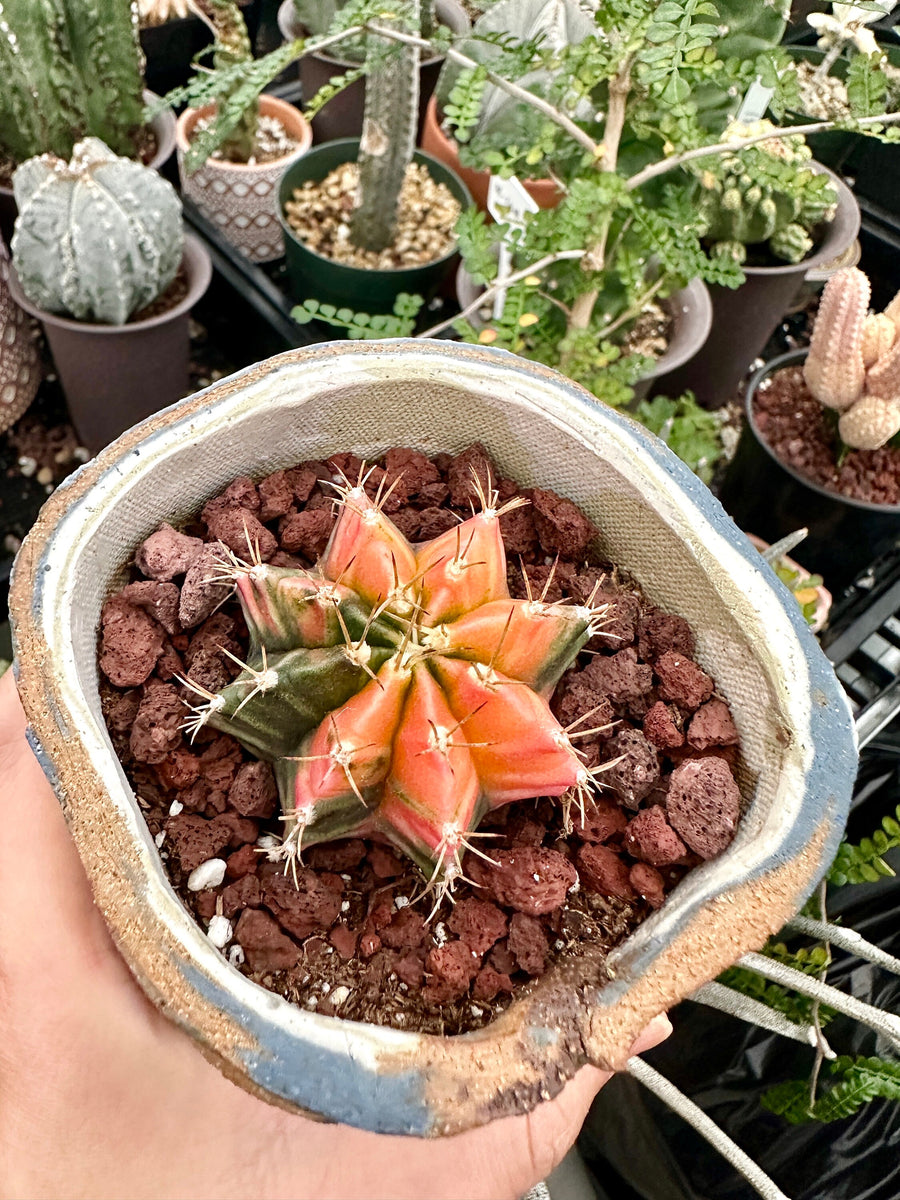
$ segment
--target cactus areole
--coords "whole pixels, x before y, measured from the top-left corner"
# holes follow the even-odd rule
[[[206,724],[228,733],[275,768],[286,825],[283,854],[290,863],[309,844],[352,836],[379,836],[415,861],[439,901],[460,875],[462,852],[485,853],[473,846],[474,830],[487,810],[535,795],[562,797],[565,807],[584,804],[593,776],[547,704],[556,684],[603,618],[604,607],[510,599],[499,518],[522,501],[521,497],[498,509],[496,492],[481,493],[481,511],[430,542],[412,546],[382,511],[384,497],[369,498],[363,480],[339,488],[339,515],[326,549],[314,570],[281,568],[231,557],[222,570],[235,586],[251,636],[249,660],[237,678],[216,695],[184,681],[204,697],[187,724],[195,732]]]

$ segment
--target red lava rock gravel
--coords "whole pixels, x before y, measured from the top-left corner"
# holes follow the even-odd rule
[[[729,710],[696,660],[693,634],[683,617],[657,609],[612,565],[588,560],[596,530],[572,502],[546,489],[524,490],[530,504],[502,518],[512,595],[536,594],[609,604],[607,619],[558,686],[551,706],[563,725],[575,724],[586,766],[604,766],[595,802],[573,807],[567,829],[561,803],[538,798],[494,810],[481,824],[494,838],[478,844],[491,861],[469,853],[452,904],[431,915],[418,870],[385,845],[359,837],[307,848],[295,880],[273,856],[282,832],[274,773],[230,738],[204,727],[191,744],[182,728],[192,694],[179,681],[185,675],[213,692],[235,677],[249,641],[239,605],[211,575],[227,549],[247,559],[247,538],[264,559],[278,565],[312,566],[327,541],[333,522],[330,481],[360,473],[360,459],[348,453],[278,471],[257,482],[240,476],[180,531],[164,524],[136,550],[134,578],[104,605],[98,649],[107,724],[176,890],[204,928],[217,915],[231,932],[221,951],[240,971],[307,1009],[428,1032],[451,1033],[480,1028],[507,1005],[515,991],[559,960],[590,945],[611,949],[657,907],[690,866],[725,849],[738,826],[740,796],[732,774],[739,739]],[[514,481],[503,479],[482,446],[475,445],[455,456],[399,447],[387,452],[365,486],[395,485],[386,510],[411,540],[429,540],[471,513],[473,467],[484,486],[491,475],[504,502],[521,492]],[[187,878],[216,858],[221,882],[191,891]]]

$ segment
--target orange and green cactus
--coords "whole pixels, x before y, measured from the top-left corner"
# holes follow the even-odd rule
[[[249,659],[236,679],[217,694],[206,694],[187,725],[195,731],[206,724],[232,735],[256,755],[273,763],[286,823],[284,856],[291,861],[305,845],[351,836],[379,836],[412,859],[439,894],[451,887],[476,827],[487,810],[537,794],[584,802],[594,777],[548,706],[554,687],[601,621],[605,610],[590,603],[580,606],[509,597],[499,518],[522,499],[498,509],[495,493],[481,494],[481,511],[428,543],[412,546],[366,492],[363,480],[339,489],[339,515],[324,553],[314,570],[292,570],[231,558],[222,571],[234,583],[251,636]]]

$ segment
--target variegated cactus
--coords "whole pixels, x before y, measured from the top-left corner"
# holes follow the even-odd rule
[[[76,145],[70,163],[49,154],[28,160],[15,171],[13,185],[19,212],[12,241],[13,260],[23,291],[34,304],[47,311],[107,324],[124,324],[131,314],[155,300],[173,281],[183,254],[182,205],[173,187],[153,170],[113,154],[99,139],[89,138]]]
[[[870,285],[867,276],[856,267],[838,272],[829,280],[822,295],[803,375],[813,396],[825,406],[840,412],[838,428],[844,444],[857,449],[877,449],[900,431],[900,292],[882,314],[869,314]]]
[[[484,813],[512,801],[539,795],[583,802],[594,779],[572,742],[578,735],[561,728],[547,702],[561,676],[602,620],[604,607],[578,606],[509,598],[500,517],[523,499],[498,508],[496,494],[481,495],[482,511],[428,543],[412,547],[366,491],[364,481],[341,488],[338,518],[323,556],[312,572],[229,559],[221,573],[234,583],[251,636],[250,659],[234,681],[215,695],[185,680],[203,699],[185,726],[195,732],[206,723],[233,736],[256,755],[273,763],[286,820],[285,857],[292,858],[306,845],[349,836],[380,836],[411,858],[439,895],[451,887]]]

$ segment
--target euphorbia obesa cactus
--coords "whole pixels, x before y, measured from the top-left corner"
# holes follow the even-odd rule
[[[13,260],[23,291],[34,304],[49,312],[114,325],[124,324],[131,314],[155,300],[173,281],[183,254],[182,205],[173,187],[154,170],[113,154],[102,141],[89,137],[76,145],[70,163],[49,154],[25,161],[12,176],[19,213],[12,242]]]
[[[187,683],[206,697],[187,725],[195,730],[207,723],[236,737],[248,750],[273,763],[287,825],[285,856],[291,857],[308,844],[351,836],[379,835],[414,861],[441,895],[459,874],[462,854],[485,812],[509,802],[538,795],[584,800],[593,777],[547,704],[554,687],[601,619],[602,608],[509,598],[500,516],[520,500],[498,510],[495,495],[483,496],[482,511],[428,543],[412,547],[360,484],[342,488],[339,515],[323,557],[311,572],[232,560],[223,570],[234,581],[251,636],[250,660],[236,679],[215,695]]]

